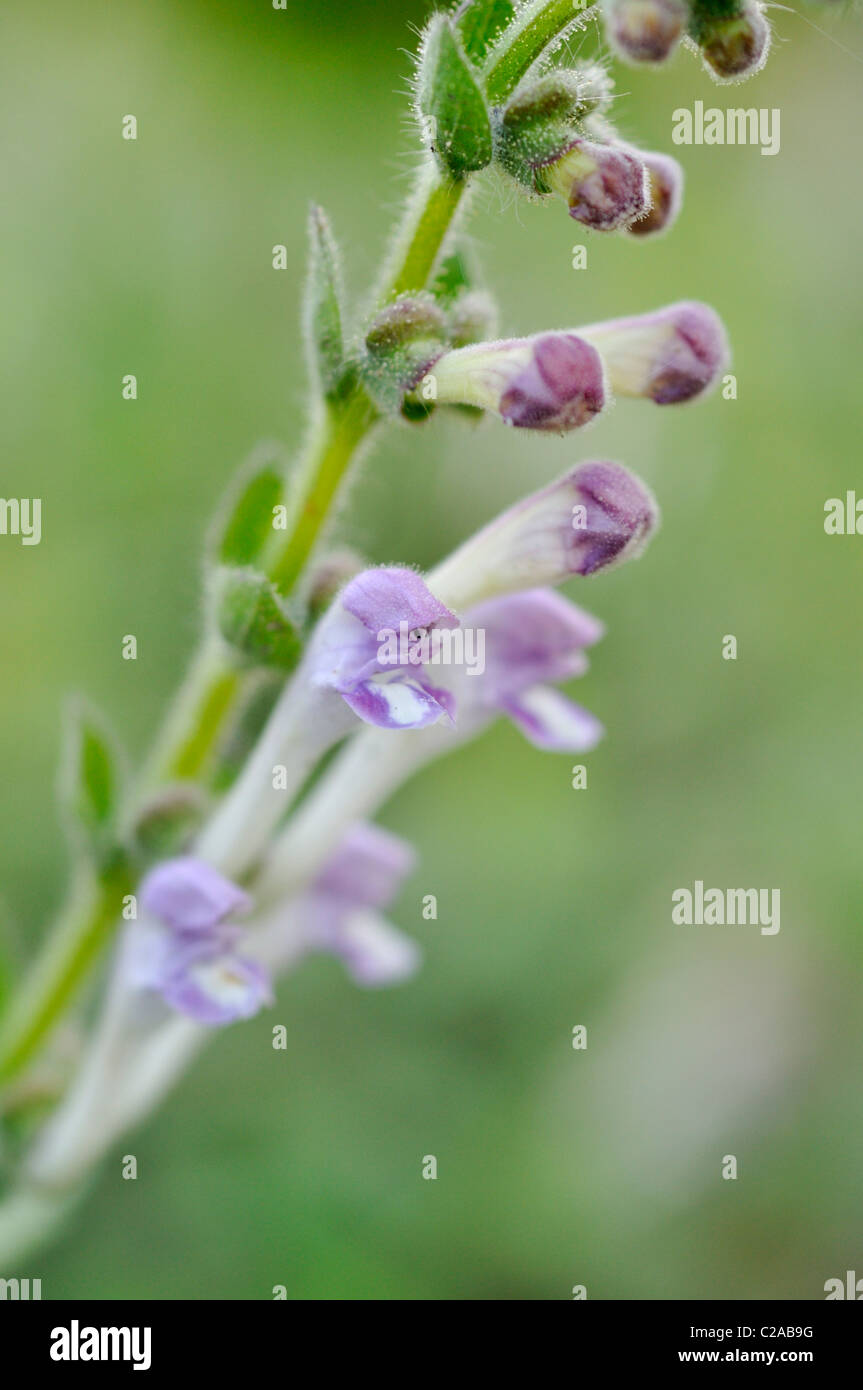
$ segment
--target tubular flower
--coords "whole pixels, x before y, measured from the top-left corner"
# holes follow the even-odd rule
[[[257,962],[235,951],[242,931],[225,920],[234,912],[248,909],[250,901],[240,889],[204,862],[191,856],[161,862],[143,881],[140,891],[140,902],[148,917],[130,933],[130,977],[137,985],[157,991],[171,1008],[207,1025],[222,1025],[253,1015],[272,998],[268,974]]]
[[[707,305],[694,301],[683,301],[645,315],[613,320],[583,328],[578,331],[599,350],[605,363],[612,389],[619,395],[648,398],[661,405],[682,403],[699,395],[715,384],[728,361],[728,347],[724,328],[717,314]]]
[[[627,62],[657,64],[666,60],[675,49],[685,31],[689,16],[688,6],[681,0],[609,0],[607,7],[607,34],[613,47]]]
[[[657,152],[641,152],[640,156],[644,162],[647,172],[651,202],[649,210],[641,217],[632,222],[627,229],[629,235],[644,236],[667,231],[675,222],[682,206],[684,181],[683,169],[677,160],[670,156]]]
[[[649,211],[650,198],[645,167],[641,157],[623,145],[601,144],[591,140],[579,139],[559,161],[544,171],[545,180],[551,190],[559,194],[567,204],[571,217],[593,230],[609,231],[628,226]]]
[[[507,424],[517,428],[560,433],[581,427],[602,410],[606,400],[602,363],[596,351],[572,332],[561,332],[473,345],[445,353],[433,366],[434,397],[439,403],[469,405],[496,413]]]

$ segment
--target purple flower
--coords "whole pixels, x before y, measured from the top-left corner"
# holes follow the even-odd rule
[[[298,905],[303,952],[325,952],[339,957],[356,983],[370,988],[394,984],[414,973],[421,959],[418,947],[384,920],[379,913],[396,895],[403,879],[411,872],[416,858],[410,845],[373,824],[359,823],[352,827]]]
[[[464,621],[485,632],[485,671],[477,680],[459,679],[457,733],[470,736],[498,714],[505,713],[537,747],[548,750],[583,752],[593,748],[602,736],[602,727],[594,716],[553,689],[554,684],[583,674],[588,667],[584,649],[600,639],[604,630],[601,623],[554,591],[540,588],[497,597],[474,607]]]
[[[169,1006],[199,1023],[211,1026],[221,1026],[254,1016],[264,1004],[272,1004],[273,998],[269,976],[264,967],[252,960],[230,951],[218,953],[189,949],[176,953],[171,971],[167,972],[160,985],[160,993]]]
[[[251,901],[244,892],[205,862],[190,856],[173,858],[158,865],[143,880],[139,893],[141,904],[147,913],[158,918],[175,931],[189,935],[209,933],[231,914],[248,910]]]
[[[589,228],[600,231],[608,231],[627,226],[650,208],[645,168],[640,158],[631,150],[621,145],[608,145],[580,139],[558,162],[543,172],[551,189],[563,197],[573,218]]]
[[[572,575],[585,576],[640,555],[658,522],[658,508],[647,487],[620,465],[608,462],[582,463],[560,478],[514,505],[463,544],[428,577],[435,590],[451,607],[461,609],[483,599],[516,590],[559,583]]]
[[[658,64],[667,59],[681,38],[688,22],[688,9],[682,0],[611,0],[608,11],[607,35],[620,56],[629,62]]]
[[[469,405],[494,412],[512,427],[560,433],[581,427],[603,409],[605,394],[602,364],[596,352],[573,332],[545,333],[531,338],[477,344],[445,353],[434,366],[431,376],[435,387],[435,398],[439,403]]]
[[[673,157],[657,152],[642,152],[641,156],[647,170],[651,202],[650,210],[632,223],[627,230],[631,235],[642,236],[666,231],[675,223],[682,204],[684,179],[682,167]]]
[[[137,985],[158,991],[169,1006],[202,1024],[221,1025],[253,1016],[264,1003],[272,1002],[269,979],[261,965],[237,953],[234,948],[242,933],[225,920],[232,914],[251,906],[247,895],[203,861],[189,856],[163,862],[148,874],[140,887],[140,902],[149,919],[131,930],[129,974]]]
[[[394,666],[381,660],[383,635],[408,630],[415,633],[460,626],[457,618],[437,600],[417,573],[407,568],[390,566],[365,570],[348,584],[319,626],[311,646],[305,669],[313,686],[330,689],[340,695],[350,709],[365,722],[387,728],[421,728],[453,713],[447,693],[437,689],[415,665]]]
[[[723,325],[717,314],[707,305],[692,301],[684,301],[645,315],[604,322],[578,330],[599,350],[605,363],[613,390],[620,395],[648,398],[661,405],[679,403],[695,397],[714,385],[728,361],[728,347]]]

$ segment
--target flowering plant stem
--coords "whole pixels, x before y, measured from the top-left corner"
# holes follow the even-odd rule
[[[51,932],[14,1009],[5,1015],[0,1033],[0,1080],[7,1082],[29,1061],[114,933],[123,896],[132,890],[129,868],[96,877],[86,892],[77,886]],[[270,576],[285,596],[292,592],[324,527],[340,487],[359,448],[379,420],[378,411],[363,388],[357,384],[345,401],[326,407],[294,472],[285,541],[270,565]],[[199,777],[239,696],[243,676],[231,664],[216,636],[206,636],[176,697],[144,782],[148,784]],[[410,288],[422,288],[429,277],[463,198],[465,183],[454,183],[424,164],[405,213],[403,230],[395,241],[395,265],[386,277],[385,299]]]
[[[30,976],[28,982],[5,1017],[0,1042],[0,1083],[5,1083],[21,1070],[58,1019],[114,931],[123,896],[131,891],[132,881],[129,867],[124,858],[118,858],[107,870],[76,879],[64,911],[60,915]]]

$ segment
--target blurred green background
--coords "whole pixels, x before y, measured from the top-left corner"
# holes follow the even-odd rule
[[[448,422],[394,431],[362,472],[343,514],[343,533],[377,560],[429,563],[499,508],[583,457],[616,457],[648,479],[663,506],[664,528],[643,561],[571,591],[609,625],[578,695],[608,726],[584,792],[570,789],[570,759],[539,754],[505,726],[404,789],[381,819],[417,843],[422,862],[392,915],[424,945],[426,964],[414,982],[391,992],[361,993],[332,961],[313,961],[283,985],[276,1010],[221,1034],[156,1118],[115,1150],[59,1243],[35,1260],[46,1297],[262,1299],[283,1283],[292,1299],[566,1299],[582,1283],[591,1298],[822,1298],[825,1279],[863,1268],[861,1028],[861,538],[825,536],[823,502],[863,483],[859,462],[861,307],[861,19],[809,9],[853,54],[788,11],[774,10],[777,41],[766,71],[744,88],[716,88],[688,53],[659,75],[618,68],[620,129],[643,146],[670,149],[671,111],[694,102],[781,108],[781,153],[768,159],[755,148],[683,148],[687,204],[672,236],[649,243],[585,235],[558,204],[531,206],[494,182],[479,190],[471,229],[508,332],[564,327],[698,296],[717,305],[731,333],[740,398],[674,410],[623,401],[588,434],[551,440]],[[345,247],[349,288],[365,289],[408,178],[417,142],[405,119],[411,31],[426,15],[421,0],[331,0],[274,11],[267,0],[5,6],[0,73],[4,183],[3,495],[43,497],[42,545],[0,539],[2,627],[0,884],[22,958],[34,949],[60,893],[67,864],[52,803],[63,692],[83,689],[113,714],[135,756],[144,750],[196,637],[202,537],[221,487],[259,439],[298,440],[305,389],[297,330],[306,204],[322,201]],[[671,892],[699,877],[709,885],[781,888],[782,930],[672,926]],[[139,1181],[122,1181],[120,1155],[138,1155]],[[123,634],[138,635],[138,662],[119,659]],[[121,376],[138,375],[138,402],[121,400]],[[287,244],[291,270],[271,269],[273,244]],[[269,1046],[274,1022],[288,1026],[288,1052]],[[572,245],[588,243],[588,270],[571,269]],[[138,116],[137,143],[119,138],[124,114]],[[723,1155],[738,1156],[738,1181],[721,1180]],[[425,893],[439,897],[438,921],[420,917]],[[588,1026],[588,1051],[572,1051],[572,1027]],[[738,637],[737,662],[720,658],[724,634]],[[438,1181],[421,1180],[425,1154],[438,1157]]]

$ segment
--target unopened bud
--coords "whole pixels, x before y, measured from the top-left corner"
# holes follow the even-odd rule
[[[659,64],[669,57],[685,32],[689,16],[688,6],[681,0],[611,0],[608,5],[607,32],[611,44],[623,59],[632,63]]]
[[[535,337],[480,344],[446,353],[433,367],[436,396],[439,403],[467,405],[494,412],[513,427],[560,433],[580,427],[600,411],[606,401],[602,363],[598,353],[574,333],[545,333]]]
[[[550,188],[562,196],[573,218],[589,228],[600,231],[608,231],[627,226],[646,212],[649,206],[646,171],[642,162],[633,152],[622,146],[601,144],[588,140],[578,140],[563,158],[545,172],[545,178]]]
[[[415,388],[446,347],[446,320],[443,312],[431,295],[421,293],[414,295],[402,295],[378,314],[366,335],[367,356],[363,368],[365,384],[381,408],[390,411],[400,411],[406,394]]]
[[[682,166],[673,157],[657,152],[638,152],[647,170],[649,189],[652,200],[650,210],[627,227],[629,234],[639,236],[651,235],[668,230],[676,220],[682,205],[684,178]]]
[[[741,12],[732,17],[715,19],[697,16],[691,31],[702,52],[705,66],[714,78],[726,82],[740,81],[755,73],[764,65],[769,51],[771,34],[769,24],[757,0],[745,0]]]
[[[612,390],[619,395],[651,399],[659,405],[679,403],[698,396],[715,384],[728,359],[727,339],[721,320],[710,306],[694,301],[684,301],[645,315],[609,321],[578,329],[579,333],[598,349],[605,364]]]
[[[573,575],[586,576],[638,556],[658,524],[658,508],[646,485],[618,464],[606,462],[583,463],[554,482],[516,503],[466,542],[429,575],[429,584],[445,604],[459,610],[499,594],[560,583]]]

